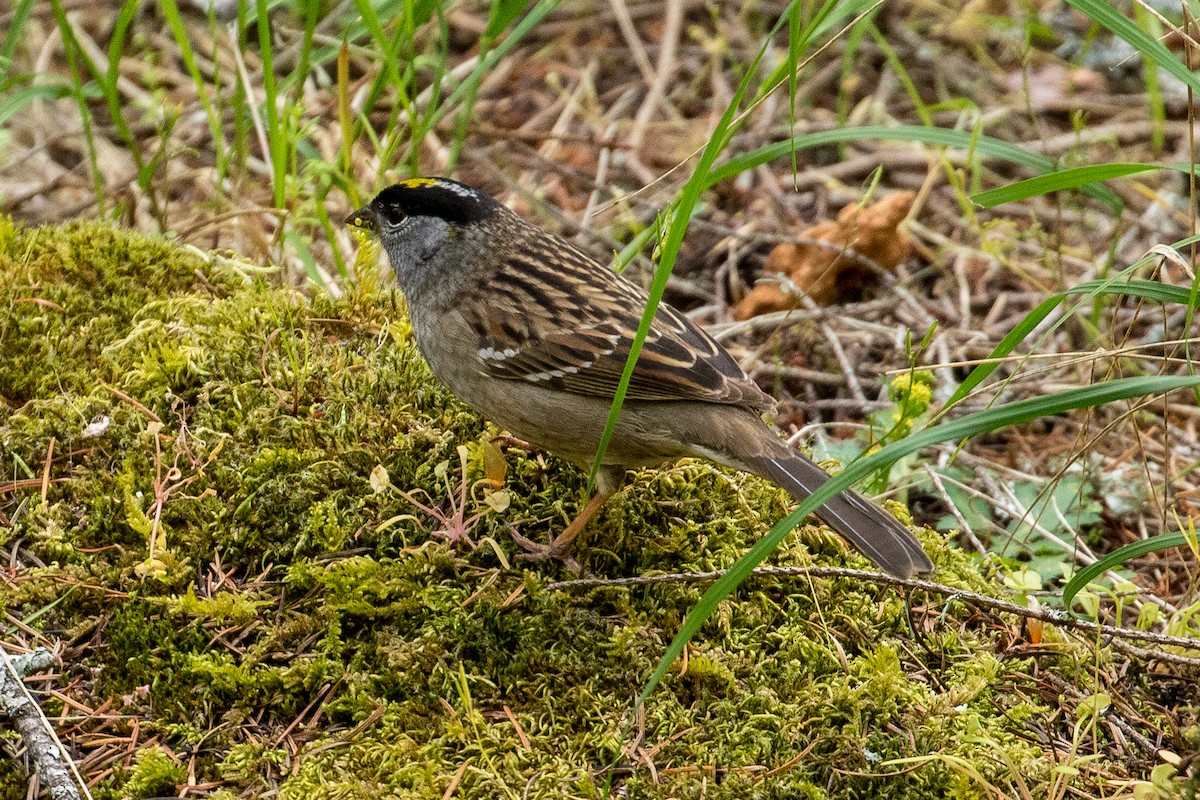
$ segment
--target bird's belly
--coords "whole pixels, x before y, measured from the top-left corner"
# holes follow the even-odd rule
[[[470,405],[482,415],[514,435],[582,467],[590,466],[598,448],[611,406],[611,399],[569,394],[521,382],[490,378],[487,391],[480,392],[477,385]],[[604,463],[619,464],[628,468],[656,465],[688,454],[687,449],[666,430],[646,422],[633,403],[623,409],[605,455]],[[452,391],[462,398],[462,393],[451,384]]]

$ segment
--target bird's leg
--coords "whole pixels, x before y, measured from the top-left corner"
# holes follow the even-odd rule
[[[513,538],[526,552],[517,555],[517,559],[537,561],[553,558],[561,560],[574,569],[578,569],[578,564],[567,555],[569,548],[573,541],[583,530],[591,519],[611,496],[613,492],[603,493],[598,491],[588,502],[561,534],[548,545],[537,543],[518,534],[515,530],[511,531]]]
[[[494,437],[490,440],[492,444],[502,445],[516,448],[531,453],[538,453],[543,451],[531,442],[509,435],[499,435]]]

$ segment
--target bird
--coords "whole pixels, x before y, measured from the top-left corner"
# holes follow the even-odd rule
[[[445,177],[415,177],[391,185],[345,219],[346,224],[369,232],[379,240],[405,297],[416,345],[435,376],[468,406],[514,435],[583,469],[591,469],[638,326],[649,299],[646,291],[571,243],[532,224],[482,190]],[[572,543],[608,499],[623,487],[628,470],[662,465],[684,457],[697,457],[773,481],[800,502],[831,477],[817,464],[785,443],[763,418],[776,404],[746,373],[728,351],[688,317],[664,302],[658,307],[637,360],[616,426],[597,472],[594,495],[549,546],[520,540],[533,557],[564,559]],[[902,578],[933,572],[933,564],[910,529],[856,492],[847,489],[824,503],[815,514],[882,570]]]

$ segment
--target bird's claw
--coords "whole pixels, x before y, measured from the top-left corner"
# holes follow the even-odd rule
[[[557,560],[561,562],[569,569],[576,572],[580,572],[581,568],[578,562],[568,554],[570,542],[561,542],[557,539],[548,544],[536,542],[522,535],[510,524],[508,528],[513,539],[525,552],[516,554],[516,560],[533,562],[548,560]]]

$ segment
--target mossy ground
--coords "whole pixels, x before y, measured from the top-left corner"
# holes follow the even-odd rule
[[[582,500],[583,476],[550,456],[507,450],[507,510],[483,514],[469,532],[479,547],[468,551],[431,535],[443,526],[400,495],[429,499],[448,517],[462,479],[458,446],[467,447],[468,516],[489,508],[479,499],[490,430],[435,382],[411,344],[401,299],[391,290],[363,285],[338,301],[283,291],[228,261],[97,224],[22,230],[0,219],[0,441],[7,484],[0,498],[0,542],[12,555],[0,592],[11,618],[26,620],[25,642],[66,643],[58,687],[75,705],[46,701],[91,772],[97,798],[172,794],[187,781],[223,797],[276,793],[283,798],[600,797],[610,783],[637,798],[986,797],[989,787],[1047,797],[1054,780],[1087,794],[1105,794],[1110,780],[1141,776],[1142,765],[1105,760],[1111,730],[1091,723],[1042,676],[1048,672],[1085,695],[1110,688],[1111,653],[1056,639],[1037,647],[1019,645],[1019,630],[951,601],[845,580],[754,579],[720,609],[636,720],[627,720],[631,703],[702,588],[688,583],[567,593],[546,590],[563,568],[517,563],[508,525],[542,540],[560,529]],[[689,462],[638,475],[578,543],[583,569],[607,577],[725,567],[788,508],[783,493],[757,480]],[[775,555],[777,563],[863,563],[817,529],[808,529]],[[987,590],[977,566],[931,533],[923,537],[945,583]],[[1148,674],[1125,666],[1122,696],[1128,718],[1149,718]],[[0,799],[24,797],[22,768],[0,760]]]

